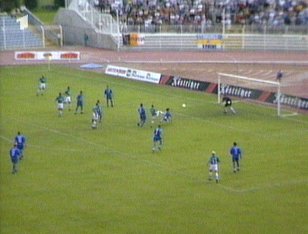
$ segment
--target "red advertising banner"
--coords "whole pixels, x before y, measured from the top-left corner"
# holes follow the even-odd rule
[[[15,60],[80,60],[80,52],[76,51],[16,51],[15,54]]]

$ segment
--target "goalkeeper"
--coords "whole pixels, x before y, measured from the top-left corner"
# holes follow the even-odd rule
[[[224,96],[222,100],[222,103],[224,103],[224,113],[227,113],[228,112],[228,108],[233,114],[236,114],[236,112],[234,108],[232,106],[232,99],[230,97],[226,96]]]

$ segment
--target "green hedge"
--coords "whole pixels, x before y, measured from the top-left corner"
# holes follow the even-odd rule
[[[32,10],[37,8],[38,6],[38,1],[36,0],[25,0],[25,5],[28,9]]]
[[[13,9],[21,7],[20,6],[20,0],[0,0],[0,5],[1,11],[6,12],[11,12]]]

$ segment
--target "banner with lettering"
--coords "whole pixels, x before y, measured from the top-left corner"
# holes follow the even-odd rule
[[[129,40],[130,46],[137,46],[144,45],[144,40],[145,40],[144,38],[145,36],[141,34],[136,34],[132,33],[131,35],[130,33]]]
[[[221,89],[220,91],[222,95],[226,95],[240,98],[256,100],[267,103],[273,104],[277,104],[277,94],[274,92],[265,91],[261,90],[237,86],[226,84],[221,84]],[[201,91],[209,93],[218,94],[218,84],[210,82],[196,80],[185,78],[179,76],[165,75],[161,75],[160,84],[168,85],[174,87],[197,91]],[[308,99],[306,98],[291,96],[292,95],[281,94],[280,99],[280,104],[290,107],[308,111]]]
[[[245,88],[246,87],[232,86],[234,85],[221,84],[221,94],[231,96],[242,98],[257,100],[268,103],[273,104],[277,104],[277,93],[260,90]],[[308,99],[285,94],[281,94],[280,97],[280,104],[283,105],[298,109],[308,110]]]
[[[179,76],[174,76],[162,75],[161,80],[161,84],[169,85],[175,87],[183,88],[192,90],[201,91],[205,91],[208,87],[211,84],[208,82],[200,81],[184,78],[183,78]]]
[[[236,86],[225,84],[221,84],[221,90],[220,90],[222,95],[234,96],[242,98],[255,99],[259,99],[262,94],[262,91],[260,90],[253,89]]]
[[[160,82],[161,74],[159,73],[150,72],[131,68],[122,67],[110,65],[109,64],[106,68],[105,72],[106,74],[120,77],[130,79],[148,82],[157,84]]]
[[[197,43],[197,47],[203,50],[222,50],[224,47],[223,35],[221,34],[198,34],[196,37]]]
[[[280,104],[294,108],[305,110],[307,110],[308,112],[308,99],[306,98],[298,97],[290,95],[282,94],[280,96]],[[275,93],[271,93],[271,94],[266,101],[267,102],[275,104],[277,104],[277,94]]]
[[[15,60],[80,60],[80,52],[76,51],[16,51],[15,54]]]

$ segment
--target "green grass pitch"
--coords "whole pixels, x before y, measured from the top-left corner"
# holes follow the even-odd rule
[[[285,118],[277,118],[275,109],[241,102],[235,104],[238,115],[224,115],[214,95],[109,77],[95,72],[82,71],[67,67],[52,65],[50,71],[43,65],[36,66],[2,67],[0,82],[1,117],[0,138],[0,233],[7,233],[164,233],[308,233],[307,219],[308,175],[308,116],[302,115]],[[173,123],[164,126],[164,146],[162,152],[152,153],[152,130],[149,123],[142,128],[137,127],[138,116],[137,109],[142,102],[148,110],[152,103],[161,110],[170,107],[174,117]],[[57,115],[55,99],[59,92],[64,92],[67,86],[71,86],[74,109],[76,96],[81,89],[85,95],[85,113],[76,115],[66,109],[61,119]],[[104,102],[103,91],[107,84],[115,91],[115,108],[108,108],[104,105],[103,125],[97,130],[91,130],[91,110],[98,98]],[[8,152],[18,130],[26,135],[28,144],[17,175],[11,175],[11,165]],[[221,183],[207,181],[208,173],[207,161],[213,149],[221,158]],[[245,150],[240,173],[233,174],[228,152],[234,140]],[[36,96],[38,79],[43,73],[48,77],[48,90],[43,96]],[[181,103],[186,103],[187,107],[183,108]]]

